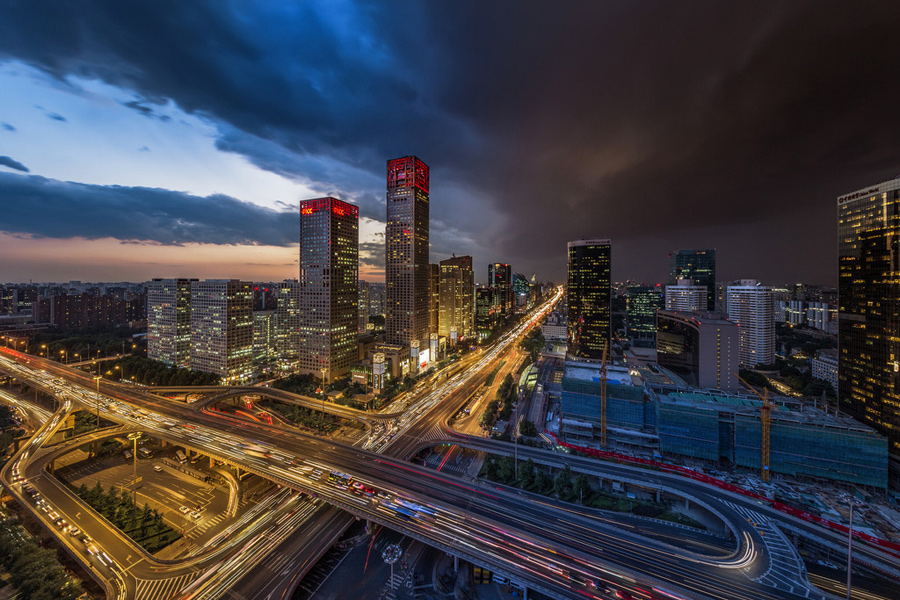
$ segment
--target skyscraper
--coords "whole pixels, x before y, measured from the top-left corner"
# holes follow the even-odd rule
[[[488,265],[488,286],[494,291],[495,297],[499,303],[500,315],[504,317],[510,314],[512,307],[512,274],[510,265],[503,263],[492,263]]]
[[[473,262],[471,256],[455,256],[440,262],[440,301],[439,334],[443,336],[455,337],[451,342],[456,342],[459,337],[468,335],[474,330],[474,279]]]
[[[600,360],[611,336],[611,241],[607,239],[584,239],[568,243],[568,355],[577,358]]]
[[[841,196],[837,199],[838,219],[838,335],[839,356],[838,389],[840,408],[889,437],[891,486],[900,486],[900,285],[898,259],[898,241],[900,237],[900,179],[894,179]]]
[[[277,297],[275,327],[275,337],[276,351],[279,368],[286,372],[294,372],[297,368],[299,345],[300,309],[300,283],[296,280],[284,280],[277,288]]]
[[[301,201],[300,220],[300,325],[298,367],[300,372],[330,381],[348,374],[351,365],[357,358],[358,298],[358,207],[331,197]]]
[[[191,348],[191,282],[196,279],[162,279],[156,278],[147,284],[148,330],[148,358],[179,368],[189,368]]]
[[[439,264],[430,263],[430,270],[429,281],[430,285],[429,308],[429,333],[438,333],[440,320],[440,290],[441,268]]]
[[[369,317],[369,307],[370,303],[369,286],[368,282],[364,280],[358,280],[358,331],[363,334],[367,329]]]
[[[711,312],[715,311],[716,299],[716,249],[705,249],[703,250],[677,250],[669,255],[670,263],[670,284],[674,284],[680,279],[686,279],[693,280],[695,285],[704,286],[707,291],[707,300],[706,310]]]
[[[627,319],[630,336],[634,345],[638,347],[655,347],[657,330],[656,319],[657,310],[663,307],[661,287],[657,286],[629,286],[627,294]]]
[[[191,346],[190,369],[218,374],[225,383],[234,383],[248,380],[252,376],[253,325],[252,304],[253,292],[251,283],[235,280],[191,281]]]
[[[739,326],[739,351],[740,365],[752,368],[759,364],[769,365],[775,362],[775,307],[774,296],[771,289],[757,284],[756,280],[741,280],[738,285],[730,285],[727,290],[727,304],[728,318]]]
[[[429,167],[414,155],[388,160],[387,168],[386,276],[386,339],[388,343],[409,346],[412,341],[420,341],[420,347],[428,347],[430,318],[429,309],[430,278],[429,255]]]

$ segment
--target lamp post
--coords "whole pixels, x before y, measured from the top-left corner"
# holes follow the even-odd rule
[[[852,564],[852,546],[853,524],[853,516],[855,503],[851,502],[850,505],[850,518],[848,532],[848,546],[847,569],[847,588],[846,599],[851,600],[851,586]]]
[[[325,396],[326,392],[325,388],[326,382],[326,368],[321,368],[322,374],[322,423],[323,435],[325,430]]]
[[[133,502],[134,518],[136,521],[136,499],[137,477],[136,472],[137,450],[137,441],[142,436],[141,432],[133,432],[128,434],[127,438],[133,441],[133,482],[132,486],[133,490]]]
[[[394,589],[393,570],[394,564],[399,560],[402,555],[402,548],[397,544],[392,544],[387,546],[382,553],[383,560],[391,566],[391,581],[390,583],[392,593]]]
[[[93,377],[97,383],[96,408],[97,424],[96,426],[99,431],[100,427],[100,381],[102,377],[99,373],[99,367],[98,370],[98,375]]]

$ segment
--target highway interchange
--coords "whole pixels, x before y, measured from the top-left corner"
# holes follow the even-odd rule
[[[689,598],[755,599],[821,597],[807,582],[801,566],[792,581],[780,585],[769,577],[775,562],[788,559],[771,553],[760,527],[749,522],[741,498],[722,498],[723,493],[676,477],[571,457],[566,458],[576,468],[676,489],[724,517],[738,538],[737,550],[726,557],[708,557],[655,541],[581,510],[565,510],[497,486],[474,483],[413,466],[405,460],[420,448],[445,441],[503,454],[501,442],[458,436],[445,424],[481,383],[494,364],[515,346],[527,323],[482,354],[471,356],[458,374],[438,383],[402,416],[394,415],[393,437],[371,438],[367,446],[381,450],[379,454],[287,429],[202,412],[182,403],[164,401],[140,390],[104,383],[100,408],[104,418],[122,424],[122,430],[93,433],[98,438],[138,430],[241,467],[284,486],[269,507],[224,536],[216,551],[167,565],[148,556],[42,470],[48,459],[67,451],[65,447],[40,447],[59,426],[62,415],[78,406],[93,410],[98,402],[91,377],[51,362],[10,352],[0,362],[1,370],[57,395],[61,409],[7,465],[0,479],[39,518],[47,518],[16,476],[33,486],[53,511],[72,516],[102,549],[99,555],[90,554],[72,538],[57,532],[64,546],[106,585],[109,598],[136,598],[143,581],[168,581],[182,589],[177,598],[213,598],[235,585],[274,548],[288,538],[308,547],[306,562],[322,548],[298,530],[303,523],[308,537],[323,537],[349,522],[337,509],[382,524],[501,573],[507,573],[550,596],[560,598],[609,597],[604,588],[628,590],[636,597]],[[379,494],[362,494],[328,481],[331,470],[347,473]],[[519,456],[545,462],[562,460],[559,454],[521,447]],[[872,550],[873,558],[896,568],[896,563]],[[758,506],[755,513],[764,514],[766,507]],[[768,535],[779,535],[773,526]]]

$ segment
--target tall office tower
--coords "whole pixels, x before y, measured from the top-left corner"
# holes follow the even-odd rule
[[[682,279],[677,281],[676,285],[667,285],[665,289],[665,310],[690,311],[708,311],[708,299],[707,295],[708,291],[706,287],[694,284],[691,280]]]
[[[611,336],[611,241],[607,239],[584,239],[568,243],[568,347],[567,354],[573,358],[600,360]]]
[[[893,179],[837,198],[838,220],[838,339],[839,354],[838,391],[840,409],[889,437],[889,478],[892,487],[900,486],[900,286],[897,245],[900,234],[900,179]]]
[[[358,207],[331,197],[301,201],[300,222],[300,332],[298,371],[331,381],[349,374],[351,364],[357,360],[358,292]]]
[[[369,307],[370,303],[369,284],[366,280],[358,280],[358,330],[360,334],[366,332],[369,319]]]
[[[632,286],[628,288],[627,299],[627,314],[628,330],[634,346],[641,347],[655,347],[657,327],[656,322],[656,312],[663,307],[663,300],[660,285],[656,286]]]
[[[494,307],[494,297],[493,290],[483,287],[475,289],[475,326],[479,339],[486,339],[491,333],[496,324],[496,313]]]
[[[383,282],[373,283],[369,282],[369,316],[385,316],[385,285]]]
[[[285,372],[292,372],[296,370],[298,365],[300,316],[300,283],[296,280],[285,280],[277,286],[277,297],[275,327],[275,338],[276,350],[279,369]]]
[[[739,325],[740,364],[752,368],[759,364],[769,365],[775,362],[775,305],[773,293],[769,287],[761,286],[754,280],[741,280],[738,285],[729,286],[727,292],[727,309],[729,319]]]
[[[408,346],[417,340],[422,348],[430,346],[429,327],[430,321],[429,306],[430,278],[429,255],[429,168],[424,162],[412,155],[387,161],[386,277],[386,339],[388,343]]]
[[[429,329],[430,333],[438,333],[440,320],[440,287],[441,269],[439,264],[432,263],[429,265],[430,271],[429,282],[430,286],[429,307]]]
[[[148,358],[179,368],[189,368],[191,349],[191,282],[196,279],[164,279],[156,278],[147,284]]]
[[[191,342],[190,369],[218,374],[226,384],[248,380],[252,376],[253,322],[252,309],[253,287],[252,283],[235,280],[191,281]]]
[[[670,265],[670,284],[674,284],[680,279],[686,279],[693,280],[695,285],[704,286],[707,290],[707,301],[706,310],[713,313],[716,309],[716,249],[705,249],[703,250],[677,250],[669,255]]]
[[[275,331],[276,310],[253,310],[253,348],[252,359],[254,367],[258,372],[268,372],[275,363],[277,357]]]
[[[513,304],[512,291],[512,274],[510,265],[502,263],[493,263],[488,265],[488,286],[494,291],[495,297],[499,303],[500,314],[503,318],[511,313]]]
[[[474,280],[473,261],[471,256],[453,257],[440,262],[440,313],[438,334],[452,338],[451,342],[455,343],[460,337],[469,335],[474,328]]]
[[[673,371],[693,388],[712,388],[729,391],[739,388],[736,375],[739,363],[739,327],[718,313],[660,310],[657,314],[657,364]]]

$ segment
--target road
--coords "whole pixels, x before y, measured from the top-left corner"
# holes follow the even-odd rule
[[[106,384],[100,389],[106,397],[100,408],[105,416],[227,461],[288,486],[313,493],[335,505],[473,561],[510,574],[555,597],[607,597],[587,585],[594,580],[648,597],[650,584],[682,589],[695,598],[755,599],[808,597],[806,590],[786,591],[752,579],[763,575],[770,566],[768,553],[757,532],[742,519],[733,524],[742,541],[738,553],[726,560],[699,559],[673,547],[643,538],[578,513],[559,513],[501,488],[485,488],[421,469],[399,460],[294,432],[193,411],[183,405],[163,404],[139,391]],[[478,357],[479,375],[459,380],[453,390],[414,409],[412,414],[401,419],[400,433],[387,449],[399,455],[425,437],[415,432],[437,426],[441,436],[441,412],[461,400],[486,377],[486,369],[511,348],[511,343]],[[91,407],[97,403],[89,378],[51,362],[8,352],[17,362],[2,361],[3,368],[24,379],[53,377],[64,380],[64,388],[77,390],[81,402]],[[325,477],[334,468],[381,491],[384,496],[373,499],[329,483]],[[234,574],[234,565],[219,574]]]

